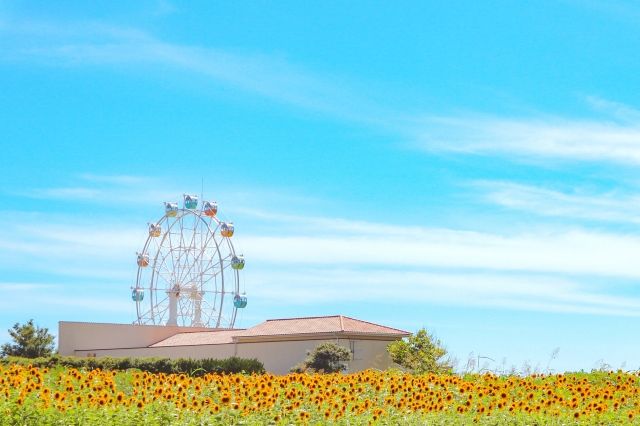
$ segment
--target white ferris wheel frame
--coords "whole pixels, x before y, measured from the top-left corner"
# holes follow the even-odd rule
[[[231,260],[237,255],[230,237],[220,235],[220,227],[225,223],[214,216],[208,216],[198,209],[178,208],[173,218],[166,214],[152,225],[160,226],[162,231],[160,236],[154,237],[149,233],[142,252],[149,256],[149,264],[145,267],[138,265],[135,291],[142,291],[145,296],[142,300],[136,300],[137,324],[168,325],[221,328],[233,328],[238,311],[232,300],[240,294],[239,270],[232,268]]]

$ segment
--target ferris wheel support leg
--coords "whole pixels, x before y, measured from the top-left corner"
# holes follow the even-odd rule
[[[202,293],[198,293],[197,297],[196,297],[194,305],[195,305],[194,310],[194,317],[192,322],[192,326],[195,327],[202,327],[203,325],[201,318],[202,308],[201,310],[202,302]]]
[[[169,317],[166,325],[171,326],[177,326],[177,311],[178,293],[173,291],[168,293],[169,297]]]

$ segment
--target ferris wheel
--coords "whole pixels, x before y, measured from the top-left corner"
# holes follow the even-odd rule
[[[136,305],[137,317],[135,323],[142,324],[226,328],[233,328],[238,310],[247,307],[247,296],[240,292],[240,272],[245,266],[243,255],[237,254],[231,240],[234,234],[234,223],[220,221],[217,216],[217,203],[204,201],[200,210],[197,196],[184,194],[182,209],[174,202],[165,202],[165,213],[158,221],[149,224],[148,236],[141,252],[136,255],[138,268],[136,283],[131,296]]]

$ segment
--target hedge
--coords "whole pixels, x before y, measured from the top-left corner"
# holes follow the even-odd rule
[[[264,366],[259,360],[234,357],[223,359],[196,359],[142,358],[84,357],[62,356],[55,355],[48,357],[33,358],[11,357],[0,358],[0,364],[5,365],[15,364],[24,365],[30,365],[41,368],[45,367],[50,368],[61,366],[89,370],[99,369],[104,370],[120,370],[135,369],[152,373],[179,374],[187,374],[191,376],[200,376],[208,373],[227,374],[240,373],[249,374],[254,373],[259,374],[265,372]]]

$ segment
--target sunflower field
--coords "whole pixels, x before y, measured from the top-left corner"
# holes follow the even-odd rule
[[[60,367],[49,369],[23,365],[0,366],[0,425],[33,425],[46,424],[69,425],[137,425],[274,424],[278,425],[299,424],[493,424],[634,424],[640,414],[639,378],[638,374],[603,372],[520,376],[472,375],[411,375],[396,371],[368,371],[352,374],[292,374],[281,376],[266,374],[207,374],[198,378],[183,374],[154,374],[135,370],[123,371],[82,370]]]

